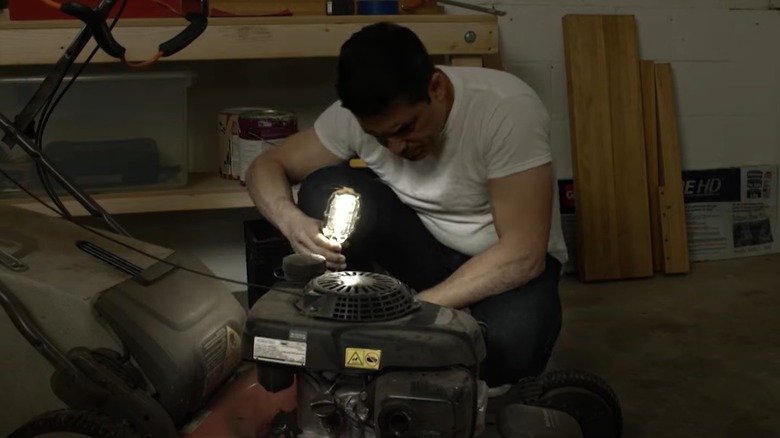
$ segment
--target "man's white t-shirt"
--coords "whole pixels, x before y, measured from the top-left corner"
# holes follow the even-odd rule
[[[360,157],[397,195],[401,201],[414,209],[424,225],[440,243],[470,256],[480,254],[498,240],[489,203],[487,181],[540,166],[552,160],[549,142],[549,116],[543,104],[531,87],[518,78],[506,72],[486,68],[438,66],[454,84],[454,102],[442,134],[442,143],[436,152],[419,161],[409,161],[392,153],[363,131],[353,114],[336,101],[315,120],[314,128],[323,145],[338,157],[345,159]],[[553,187],[554,198],[548,252],[565,265],[567,252],[561,229],[557,190]]]

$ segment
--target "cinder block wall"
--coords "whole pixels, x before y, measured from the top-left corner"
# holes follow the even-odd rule
[[[758,0],[560,0],[534,1],[515,0],[494,5],[508,14],[500,18],[502,50],[506,69],[524,79],[536,90],[547,105],[553,118],[552,143],[560,177],[571,177],[570,146],[561,20],[563,15],[571,13],[611,13],[636,15],[641,58],[672,63],[677,92],[682,164],[685,169],[707,168],[730,165],[780,163],[780,55],[775,47],[780,38],[780,11],[772,9],[780,5],[780,1]]]

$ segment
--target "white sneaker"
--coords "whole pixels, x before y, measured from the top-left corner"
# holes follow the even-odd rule
[[[510,384],[506,384],[496,387],[488,387],[488,398],[494,398],[502,396],[506,394],[514,386]]]

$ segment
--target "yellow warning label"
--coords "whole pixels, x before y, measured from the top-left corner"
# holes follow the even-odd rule
[[[357,348],[346,348],[345,355],[345,367],[352,368],[368,369],[373,370],[378,370],[380,366],[381,354],[381,350],[377,350]]]

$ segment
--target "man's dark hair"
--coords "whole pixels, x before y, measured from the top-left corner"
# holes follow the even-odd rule
[[[380,114],[397,101],[412,104],[429,100],[428,87],[435,68],[425,47],[416,34],[409,29],[392,23],[381,22],[369,25],[354,34],[342,45],[338,63],[338,75],[336,89],[343,106],[358,116],[370,116]]]

